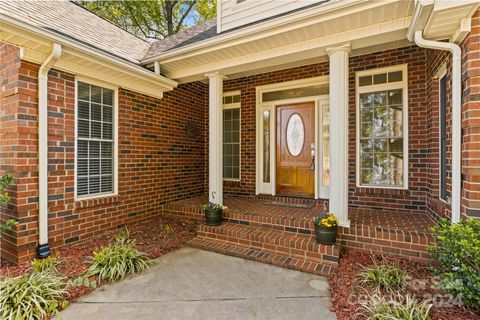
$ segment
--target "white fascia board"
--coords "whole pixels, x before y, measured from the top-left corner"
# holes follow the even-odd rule
[[[152,82],[163,87],[164,91],[172,90],[179,84],[175,81],[156,74],[140,66],[117,57],[106,54],[100,50],[83,44],[81,42],[62,36],[50,31],[32,25],[10,16],[0,13],[0,21],[2,21],[2,29],[8,28],[8,24],[25,31],[30,32],[45,38],[52,42],[56,42],[62,44],[68,52],[70,48],[104,61],[110,65],[130,73],[132,76],[141,78],[147,81]]]
[[[150,96],[156,98],[162,98],[164,90],[159,86],[151,82],[144,81],[137,77],[132,77],[124,73],[120,70],[116,70],[107,66],[101,65],[90,59],[84,59],[65,50],[61,58],[55,65],[55,69],[73,74],[79,76],[88,78],[103,82],[105,84],[111,84],[128,90],[134,92]],[[24,60],[39,64],[45,59],[45,53],[32,49],[33,48],[22,47],[21,59]],[[74,62],[69,59],[75,57],[77,61]],[[89,63],[88,66],[81,62]]]
[[[357,12],[368,10],[373,8],[390,4],[399,1],[395,0],[372,1],[368,0],[341,0],[326,3],[317,7],[284,16],[237,30],[203,41],[189,45],[184,46],[178,49],[165,52],[141,61],[144,65],[158,60],[162,63],[166,63],[186,58],[193,55],[214,51],[244,43],[262,39],[267,37],[321,22],[334,19],[343,16]],[[317,15],[319,18],[314,19]]]

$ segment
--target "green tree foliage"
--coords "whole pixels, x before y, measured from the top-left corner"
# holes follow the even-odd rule
[[[117,1],[101,0],[88,1],[86,0],[80,0],[79,3],[86,8],[98,14],[108,20],[130,32],[144,39],[161,39],[172,35],[191,25],[216,17],[216,0],[143,0],[135,1],[121,0]]]

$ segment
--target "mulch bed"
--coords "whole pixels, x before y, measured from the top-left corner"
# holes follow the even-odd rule
[[[184,223],[171,219],[163,217],[159,218],[140,224],[128,226],[131,238],[136,240],[136,245],[139,250],[146,253],[148,257],[153,259],[158,258],[167,253],[183,246],[191,239],[195,236],[195,225],[188,223]],[[67,245],[53,251],[53,255],[59,258],[60,263],[57,267],[58,271],[67,278],[72,279],[82,275],[90,265],[90,259],[94,251],[98,251],[103,247],[113,242],[116,231],[113,231],[77,244]],[[0,275],[4,276],[15,277],[31,271],[31,265],[29,262],[16,266],[2,260],[0,267]],[[69,295],[66,300],[72,301],[85,294],[94,290],[92,287],[80,286],[69,287]],[[173,228],[173,232],[167,235],[163,227],[168,224]]]
[[[371,266],[375,264],[371,254],[354,251],[346,251],[341,257],[338,269],[335,273],[330,276],[329,280],[332,299],[332,311],[336,312],[338,320],[362,319],[359,315],[360,299],[365,298],[365,294],[373,292],[373,289],[360,285],[358,279],[363,266]],[[449,296],[439,289],[432,289],[434,281],[434,277],[428,267],[423,266],[398,258],[382,256],[374,256],[377,264],[384,262],[393,263],[410,272],[412,286],[405,290],[419,300],[433,298],[433,307],[431,313],[431,318],[437,320],[473,320],[480,319],[480,314],[465,309],[456,305],[448,305]],[[442,302],[442,301],[447,303],[436,303],[435,301]]]

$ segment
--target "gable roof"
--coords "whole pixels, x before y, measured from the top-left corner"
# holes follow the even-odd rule
[[[211,38],[217,36],[217,32],[216,19],[211,19],[187,29],[183,30],[172,36],[156,41],[151,44],[150,48],[147,53],[144,57],[144,59],[175,49]]]
[[[81,6],[69,1],[0,1],[0,13],[10,16],[37,27],[45,29],[76,40],[128,61],[138,64],[148,50],[150,45],[147,41],[143,40],[89,11]]]

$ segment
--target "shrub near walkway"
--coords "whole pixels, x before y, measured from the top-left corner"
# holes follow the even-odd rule
[[[80,296],[93,290],[97,286],[108,281],[102,280],[91,267],[93,262],[102,261],[94,258],[94,252],[100,253],[105,251],[107,247],[112,247],[122,242],[127,245],[121,248],[127,250],[127,254],[133,254],[133,246],[141,252],[145,252],[145,256],[135,253],[134,261],[158,258],[166,253],[182,246],[196,234],[194,226],[168,219],[158,219],[141,224],[128,227],[130,240],[125,240],[125,237],[118,238],[118,232],[111,232],[85,242],[66,246],[54,251],[55,263],[53,267],[58,276],[66,280],[83,279],[79,276],[87,275],[89,281],[85,281],[86,286],[78,285],[67,287],[67,293],[63,298],[69,301],[73,301]],[[27,263],[17,266],[13,266],[2,260],[0,271],[0,276],[11,278],[35,274],[34,269],[40,270],[44,267],[38,261],[34,265]],[[2,281],[9,281],[5,277]]]

